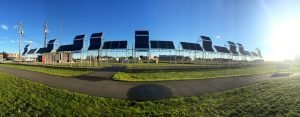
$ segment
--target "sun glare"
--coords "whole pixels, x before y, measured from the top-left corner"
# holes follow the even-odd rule
[[[294,59],[294,57],[300,54],[300,19],[289,19],[277,24],[273,29],[272,34],[270,40],[271,47],[272,51],[272,59],[277,60],[290,59]]]

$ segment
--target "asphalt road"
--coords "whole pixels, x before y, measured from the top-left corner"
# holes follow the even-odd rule
[[[97,71],[90,74],[73,78],[69,78],[42,73],[24,70],[4,67],[0,67],[0,72],[8,73],[8,74],[40,83],[56,88],[65,89],[76,92],[95,96],[108,97],[127,99],[138,100],[152,100],[168,98],[182,96],[192,96],[199,95],[210,92],[216,92],[239,87],[254,83],[268,80],[284,78],[287,77],[286,75],[275,77],[270,74],[237,77],[221,78],[212,79],[196,80],[172,81],[148,82],[129,82],[115,81],[111,79],[114,73],[120,70],[119,68],[109,68]]]

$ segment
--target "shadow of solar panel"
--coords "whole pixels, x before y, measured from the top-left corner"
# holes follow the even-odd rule
[[[112,42],[110,41],[106,41],[106,43],[105,41],[102,49],[111,49],[111,46]]]
[[[68,51],[72,51],[73,47],[73,45],[61,45],[57,50],[57,52]]]
[[[119,49],[127,49],[127,41],[118,41],[120,42],[119,47]]]
[[[149,49],[149,31],[135,31],[135,48],[144,49]]]
[[[150,41],[151,48],[154,49],[159,49],[158,42],[159,41]]]
[[[230,51],[225,47],[218,46],[214,46],[217,52],[226,53],[230,53]]]
[[[34,54],[35,53],[37,49],[36,48],[34,49],[30,49],[28,53],[26,54]]]
[[[102,33],[93,33],[91,36],[90,40],[90,44],[88,48],[88,50],[97,50],[101,48],[102,40]]]

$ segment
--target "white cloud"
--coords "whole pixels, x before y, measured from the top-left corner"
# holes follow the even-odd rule
[[[11,40],[10,41],[11,43],[15,43],[17,41]]]
[[[26,44],[30,44],[35,43],[33,41],[29,40],[23,40],[22,43]],[[10,40],[11,43],[19,43],[19,40]]]
[[[223,38],[219,35],[217,35],[216,38],[218,39]]]
[[[8,28],[6,25],[2,24],[1,26],[0,24],[1,29],[6,30],[7,32]]]
[[[18,25],[16,25],[12,27],[14,28],[12,29],[17,29],[18,27]]]
[[[23,42],[23,43],[28,44],[32,44],[33,42],[34,41],[26,40],[24,41]]]

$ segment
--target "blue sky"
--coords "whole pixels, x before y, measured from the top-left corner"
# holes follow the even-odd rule
[[[134,36],[134,31],[141,29],[150,30],[150,40],[173,40],[176,47],[180,41],[197,42],[199,35],[206,35],[212,37],[214,45],[224,45],[226,41],[230,40],[244,44],[246,49],[252,51],[256,48],[260,48],[267,59],[271,59],[274,53],[269,42],[271,35],[276,24],[289,18],[298,19],[300,15],[300,0],[217,0],[0,0],[0,51],[14,52],[18,52],[18,31],[16,27],[19,21],[22,21],[24,28],[24,42],[23,47],[27,43],[32,43],[30,48],[38,48],[43,46],[43,25],[47,20],[50,32],[48,39],[60,39],[60,13],[62,17],[62,44],[71,44],[75,35],[80,34],[85,34],[89,37],[92,32],[104,32],[105,40],[128,40],[130,47]]]

